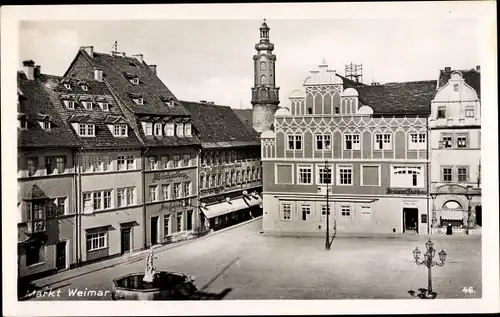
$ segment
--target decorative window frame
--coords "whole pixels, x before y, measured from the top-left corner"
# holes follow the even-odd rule
[[[297,184],[298,185],[311,185],[315,184],[315,176],[313,164],[307,164],[297,163],[296,166]],[[311,174],[311,182],[309,183],[304,183],[300,182],[300,168],[304,168],[305,167],[310,168]]]
[[[320,183],[320,169],[321,169],[325,167],[325,164],[320,163],[317,163],[315,167],[315,180],[314,184],[321,186],[327,186],[327,185],[327,184]],[[334,176],[335,171],[334,167],[335,167],[333,163],[330,163],[326,164],[330,169],[331,173],[331,182],[332,183],[328,184],[330,186],[336,185],[335,184],[336,179]]]
[[[276,163],[274,164],[275,184],[278,185],[293,185],[295,184],[294,165],[293,163]],[[290,166],[291,168],[291,183],[282,183],[278,182],[278,166]]]
[[[290,201],[280,201],[279,212],[280,221],[285,221],[290,222],[294,220],[293,211],[293,206],[294,204]],[[284,216],[284,207],[285,205],[290,207],[290,215],[289,219],[285,219]]]
[[[360,186],[379,187],[381,186],[381,164],[360,164]],[[378,184],[376,185],[365,185],[363,181],[363,167],[377,167],[378,169]]]
[[[340,164],[336,164],[336,170],[335,168],[336,174],[335,172],[336,179],[335,177],[336,182],[336,186],[354,186],[354,176],[355,178],[353,164],[349,164],[339,163]],[[340,179],[340,169],[343,168],[350,168],[351,170],[351,184],[341,184]]]

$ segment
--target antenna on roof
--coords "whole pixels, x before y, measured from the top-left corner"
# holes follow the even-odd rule
[[[116,52],[117,54],[118,50],[118,43],[116,40],[113,45],[113,52]]]

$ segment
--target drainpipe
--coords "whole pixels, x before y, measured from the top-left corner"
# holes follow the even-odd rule
[[[78,190],[77,195],[76,224],[75,222],[76,228],[77,250],[77,260],[76,267],[80,266],[82,256],[81,239],[81,213],[83,209],[82,199],[81,180],[81,174],[80,167],[82,163],[82,156],[83,146],[76,154],[77,159],[75,168],[76,168],[77,177],[78,181],[77,188]]]
[[[427,182],[426,180],[427,194],[427,202],[426,206],[427,210],[427,221],[428,235],[432,234],[431,233],[431,229],[430,223],[431,221],[429,217],[429,206],[430,186],[430,182],[431,178],[429,174],[429,168],[430,160],[431,158],[429,157],[430,153],[429,149],[431,145],[430,140],[429,122],[429,118],[427,116],[426,121],[426,130],[427,134],[426,147],[426,176]]]
[[[142,206],[143,234],[143,249],[146,250],[147,248],[147,227],[146,206],[146,195],[145,180],[145,176],[146,156],[145,156],[149,149],[150,148],[146,147],[144,152],[143,150],[142,155],[141,162],[142,160],[141,173],[142,197],[143,202]]]
[[[196,188],[197,204],[198,222],[197,227],[198,234],[201,234],[202,230],[202,215],[200,197],[200,192],[199,187],[200,189],[200,182],[199,184],[201,169],[200,171],[201,161],[201,147],[198,151],[196,168],[196,178],[197,176],[196,182],[197,186]]]

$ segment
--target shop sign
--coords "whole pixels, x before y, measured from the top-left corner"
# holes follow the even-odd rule
[[[152,181],[155,182],[160,180],[164,180],[171,181],[174,179],[189,179],[191,174],[187,172],[183,172],[177,171],[175,172],[167,172],[159,173],[155,173],[154,172]]]
[[[416,196],[423,195],[427,195],[427,191],[426,190],[411,188],[387,188],[387,189],[386,193],[389,195],[393,194],[398,195],[418,195]]]
[[[225,188],[224,186],[218,186],[220,187],[212,188],[208,189],[200,190],[200,196],[211,195],[216,194],[220,194],[218,193],[224,192]]]
[[[179,200],[163,202],[159,208],[159,212],[166,210],[167,211],[177,210],[187,206],[191,206],[190,199],[183,199]]]

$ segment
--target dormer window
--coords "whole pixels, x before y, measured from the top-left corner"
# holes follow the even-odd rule
[[[134,101],[137,105],[143,105],[144,103],[143,98],[135,98]]]
[[[106,102],[100,102],[99,104],[100,108],[104,111],[109,111],[109,104]]]
[[[187,136],[191,136],[192,134],[192,127],[191,123],[186,123],[184,126],[184,135]]]
[[[131,80],[131,81],[134,85],[138,85],[139,83],[139,79],[140,78],[136,77]]]
[[[19,118],[18,121],[18,128],[23,129],[28,129],[28,124],[27,120],[23,118]]]
[[[173,106],[175,105],[173,100],[169,100],[171,101],[167,101],[166,104],[169,108],[175,107]]]
[[[64,86],[66,89],[71,89],[71,84],[67,83],[65,83]]]
[[[67,109],[73,109],[71,110],[75,109],[75,102],[71,100],[64,100],[64,103]]]
[[[114,127],[114,136],[127,136],[128,134],[128,129],[127,125],[123,124],[115,124]]]
[[[162,134],[162,124],[160,123],[155,123],[154,126],[154,135],[157,136],[161,136]]]
[[[143,129],[146,136],[151,136],[153,133],[153,124],[150,122],[142,122]]]
[[[79,131],[79,136],[95,136],[95,125],[93,124],[86,124],[80,123],[78,133]]]
[[[46,130],[50,130],[51,128],[51,122],[49,121],[39,121],[39,123],[42,128],[42,129]]]
[[[175,127],[174,123],[167,123],[165,126],[165,135],[168,136],[174,136],[175,134]]]
[[[88,86],[84,85],[81,85],[82,90],[84,91],[88,91]]]
[[[178,123],[180,124],[177,124],[176,131],[177,136],[184,136],[184,127],[182,123]]]
[[[83,105],[86,110],[93,110],[93,103],[89,101],[85,101],[81,103],[83,104]]]

